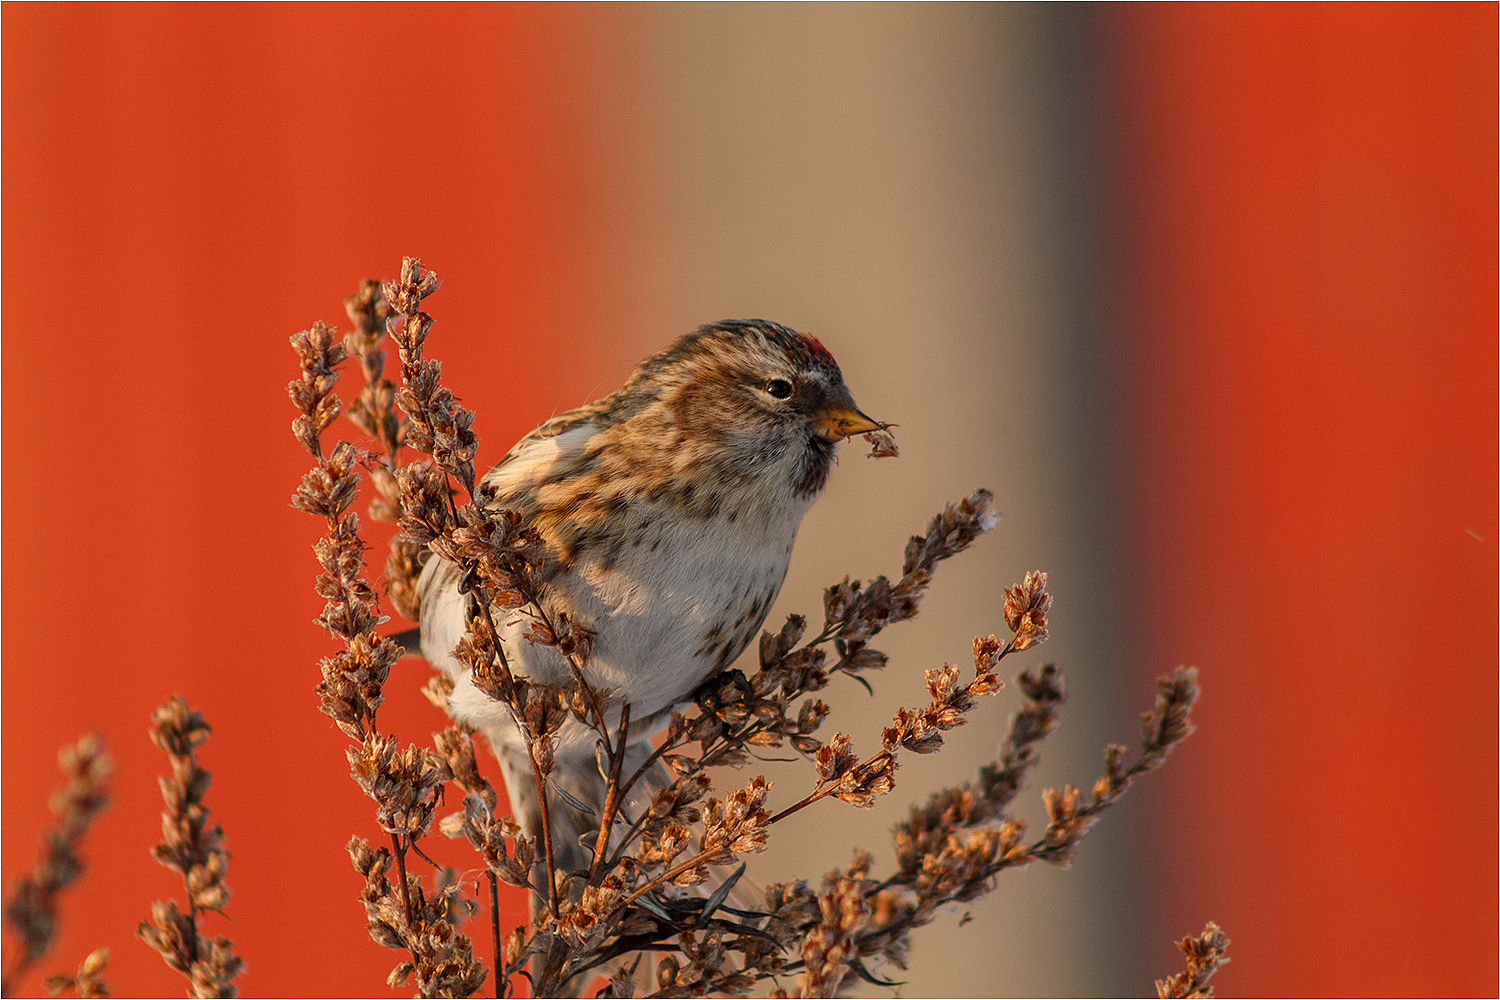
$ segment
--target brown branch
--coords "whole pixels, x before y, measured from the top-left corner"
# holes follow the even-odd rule
[[[441,786],[451,777],[444,762],[431,751],[412,746],[398,747],[395,737],[379,734],[375,715],[384,698],[383,685],[401,650],[398,644],[375,631],[387,619],[378,612],[378,596],[364,576],[364,543],[360,536],[358,516],[350,510],[358,492],[360,456],[354,446],[342,440],[325,456],[320,437],[343,407],[333,389],[346,352],[327,325],[319,324],[291,338],[303,372],[287,389],[301,413],[293,422],[294,434],[316,463],[292,498],[294,507],[324,518],[328,531],[314,548],[324,572],[317,578],[317,591],[328,602],[318,621],[345,646],[322,663],[321,707],[357,744],[346,750],[354,779],[377,804],[377,820],[391,835],[401,888],[398,898],[384,877],[393,859],[391,851],[373,848],[357,836],[347,845],[354,865],[366,881],[361,897],[372,938],[384,946],[406,950],[411,959],[397,964],[388,981],[395,985],[416,974],[420,994],[470,995],[483,980],[483,966],[472,958],[472,941],[454,928],[448,892],[413,901],[405,873],[405,849],[428,828]],[[173,910],[152,913],[163,934],[187,918]],[[374,369],[373,345],[360,358]],[[454,442],[459,453],[466,447],[459,433]]]
[[[586,884],[592,886],[597,885],[602,875],[602,867],[615,817],[622,800],[620,782],[626,751],[630,717],[630,704],[624,703],[621,707],[621,718],[619,728],[618,745],[612,753],[610,762],[611,770],[607,783],[606,796],[593,856]]]
[[[624,909],[650,891],[673,880],[696,867],[706,864],[708,858],[712,856],[712,852],[703,851],[695,855],[687,861],[672,868],[660,875],[650,880],[633,892],[616,906],[617,910]]]
[[[556,874],[554,851],[546,789],[546,780],[533,753],[528,752],[538,796],[543,839],[547,887],[546,903],[554,920],[560,915],[557,897]]]
[[[393,853],[398,874],[402,906],[408,925],[415,923],[415,918],[411,905],[409,893],[407,872],[404,860],[406,849],[402,836],[390,831]]]
[[[499,905],[497,877],[493,871],[485,870],[488,883],[493,953],[493,969],[495,980],[496,1000],[501,1000],[506,992],[504,986],[509,977],[503,974],[505,970],[499,920]]]
[[[832,795],[838,788],[838,782],[820,782],[814,791],[797,802],[773,815],[768,822],[773,825],[814,803]],[[894,756],[882,751],[859,766],[863,769],[873,767],[892,760]]]

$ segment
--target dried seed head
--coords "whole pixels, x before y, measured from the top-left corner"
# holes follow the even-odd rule
[[[57,894],[82,876],[85,866],[77,851],[94,819],[107,805],[112,763],[99,737],[91,732],[58,752],[58,764],[67,781],[51,795],[50,806],[59,819],[42,835],[42,853],[29,871],[12,885],[5,901],[4,918],[19,939],[22,951],[18,960],[21,969],[42,956],[50,948],[57,924]],[[79,981],[86,979],[80,969]],[[70,985],[75,981],[63,978]]]
[[[181,873],[192,904],[189,914],[182,914],[174,901],[154,904],[150,921],[141,924],[137,934],[162,956],[167,964],[187,976],[194,996],[236,996],[237,990],[232,981],[245,967],[227,938],[207,938],[197,928],[197,912],[221,910],[231,897],[225,881],[230,855],[222,846],[223,829],[210,821],[210,813],[202,801],[211,784],[211,774],[199,766],[195,751],[212,732],[202,714],[192,709],[180,698],[175,697],[153,713],[152,739],[167,755],[172,774],[159,780],[165,805],[162,815],[163,841],[152,850],[158,862]]]
[[[1216,971],[1230,960],[1226,954],[1230,941],[1217,924],[1209,921],[1202,934],[1196,937],[1188,936],[1177,943],[1186,958],[1187,968],[1171,977],[1156,982],[1159,998],[1213,998],[1213,988],[1206,984]]]
[[[864,439],[873,446],[868,457],[877,458],[898,457],[899,449],[893,436],[884,427],[874,431],[869,432],[863,435]]]
[[[840,800],[860,808],[868,808],[873,805],[874,799],[891,791],[894,787],[894,773],[897,763],[893,754],[887,751],[878,754],[870,760],[845,772],[832,794]]]
[[[993,494],[981,488],[959,503],[949,505],[929,523],[925,536],[913,536],[906,547],[903,575],[908,576],[918,569],[931,570],[936,563],[960,552],[980,536],[992,530],[999,518],[992,512]]]
[[[850,738],[842,733],[837,733],[832,740],[817,752],[815,760],[820,783],[826,783],[839,779],[858,763],[858,756],[853,752]]]
[[[1004,608],[1004,615],[1008,626],[1014,634],[1013,641],[1015,649],[1022,650],[1045,641],[1047,637],[1047,614],[1052,602],[1051,595],[1046,592],[1047,573],[1039,571],[1027,573],[1023,583],[1013,586],[1007,590]]]
[[[709,799],[704,811],[704,831],[702,850],[708,863],[726,863],[733,860],[735,855],[759,853],[766,849],[769,826],[769,813],[762,807],[771,785],[765,778],[757,775],[745,788],[734,790],[723,804],[716,799]]]

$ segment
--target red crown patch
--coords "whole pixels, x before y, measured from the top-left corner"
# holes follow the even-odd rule
[[[815,336],[800,332],[796,337],[802,346],[815,356],[829,363],[835,363],[831,354]]]

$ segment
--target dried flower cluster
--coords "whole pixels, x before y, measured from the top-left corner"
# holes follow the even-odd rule
[[[1155,983],[1160,1000],[1205,1000],[1214,996],[1213,988],[1206,983],[1221,966],[1230,961],[1226,954],[1230,941],[1217,924],[1210,920],[1199,937],[1187,936],[1177,943],[1186,958],[1186,969]]]
[[[74,745],[62,747],[58,755],[59,766],[67,781],[53,793],[50,805],[59,820],[42,834],[42,853],[30,871],[11,886],[4,907],[4,921],[18,939],[18,945],[6,967],[0,992],[8,996],[29,967],[49,951],[57,928],[57,895],[82,876],[85,867],[77,851],[94,818],[108,805],[108,783],[114,766],[97,734],[85,734]],[[104,962],[97,962],[87,980],[89,989],[104,991],[87,995],[107,995],[107,988],[98,977]]]
[[[818,923],[805,932],[802,943],[802,955],[805,971],[801,978],[802,994],[809,996],[836,996],[844,978],[859,959],[859,934],[870,922],[871,910],[862,879],[833,872],[824,879],[824,892],[817,897]]]
[[[389,948],[407,950],[411,957],[399,963],[387,978],[391,986],[403,985],[414,975],[420,996],[468,996],[476,992],[485,979],[486,969],[474,959],[469,938],[453,931],[458,920],[469,912],[470,904],[460,896],[456,875],[449,869],[439,869],[430,891],[424,892],[420,880],[401,871],[398,875],[405,883],[395,892],[388,879],[393,860],[392,851],[384,847],[374,848],[356,836],[347,845],[356,870],[365,878],[363,897],[372,938]]]
[[[112,996],[108,983],[102,978],[110,960],[110,950],[103,947],[90,953],[80,965],[75,975],[71,976],[56,974],[46,977],[42,984],[49,996],[60,996],[69,991],[81,998],[106,998]]]
[[[383,376],[387,358],[381,345],[391,313],[379,282],[366,279],[344,305],[354,328],[344,341],[346,352],[359,360],[365,384],[347,410],[351,420],[381,446],[370,457],[368,468],[378,497],[369,504],[369,513],[377,520],[396,522],[400,505],[396,458],[407,431],[394,410],[395,386]],[[428,552],[421,544],[399,537],[391,543],[385,570],[388,594],[395,609],[409,620],[416,620],[418,609],[415,585]]]
[[[137,934],[173,968],[188,978],[193,997],[233,997],[239,994],[232,980],[245,968],[228,937],[207,937],[200,929],[200,913],[207,911],[221,912],[231,893],[224,881],[230,854],[222,847],[223,829],[213,822],[203,801],[213,775],[198,764],[196,749],[212,732],[203,716],[177,696],[153,713],[152,739],[168,758],[172,774],[158,779],[165,805],[162,814],[162,841],[151,852],[158,862],[181,873],[188,893],[189,911],[183,914],[174,900],[154,903],[149,920],[140,924]]]
[[[394,451],[408,436],[431,442],[436,424],[451,463],[463,434],[452,427],[452,398],[436,386],[436,370],[423,376],[430,408],[447,407],[450,424],[401,422],[393,415],[394,387],[384,379],[380,324],[389,316],[388,300],[413,306],[437,286],[434,278],[379,289],[367,283],[347,304],[357,330],[342,344],[323,323],[291,338],[303,373],[287,389],[300,414],[293,421],[293,434],[317,462],[293,496],[293,506],[324,518],[328,532],[314,546],[322,569],[316,590],[328,602],[318,622],[345,646],[322,662],[321,709],[356,743],[347,750],[352,777],[377,804],[376,819],[390,837],[391,848],[375,847],[355,836],[348,851],[365,884],[361,894],[373,940],[408,954],[389,975],[392,986],[414,978],[423,996],[467,996],[478,990],[487,972],[473,956],[471,941],[455,928],[464,908],[458,904],[458,885],[449,872],[439,872],[427,891],[405,866],[409,849],[429,828],[443,786],[453,777],[442,753],[413,745],[403,746],[377,729],[377,712],[384,699],[382,685],[402,651],[400,645],[375,630],[388,619],[379,612],[376,593],[365,577],[358,515],[350,509],[358,491],[358,463],[370,459],[342,440],[325,456],[321,436],[343,408],[334,390],[340,364],[351,354],[360,358],[367,382],[352,411],[357,423],[383,444],[385,461],[372,464],[386,514],[414,477],[394,466]],[[415,550],[396,550],[390,563],[411,596],[417,561]],[[419,340],[426,333],[419,321],[408,331]],[[395,884],[387,877],[394,864]]]
[[[888,659],[870,644],[884,628],[916,616],[937,564],[963,550],[997,523],[983,489],[939,513],[906,547],[900,578],[840,582],[825,592],[822,625],[811,637],[801,615],[761,637],[755,673],[727,670],[706,681],[644,760],[627,759],[630,711],[588,684],[592,635],[540,602],[537,534],[476,479],[474,418],[440,382],[440,365],[422,354],[433,320],[420,306],[440,283],[419,261],[407,258],[395,283],[366,282],[348,304],[356,329],[342,343],[321,323],[292,338],[303,373],[288,389],[299,411],[292,431],[315,461],[292,502],[325,520],[317,590],[328,603],[319,621],[344,647],[322,663],[321,707],[357,744],[348,750],[353,777],[373,800],[390,848],[350,842],[372,938],[407,955],[390,975],[392,985],[414,981],[421,996],[470,995],[489,974],[458,924],[472,909],[452,870],[438,868],[427,880],[407,871],[408,854],[428,831],[448,781],[462,789],[461,808],[438,821],[443,834],[466,839],[484,860],[497,995],[509,995],[523,976],[536,996],[579,990],[617,958],[606,991],[611,996],[742,994],[769,977],[796,974],[800,996],[833,996],[852,974],[876,982],[872,965],[905,963],[910,933],[946,904],[987,894],[1000,870],[1041,860],[1065,866],[1097,815],[1191,731],[1186,717],[1198,690],[1190,669],[1160,682],[1156,707],[1144,717],[1141,753],[1127,766],[1124,748],[1110,747],[1088,803],[1075,788],[1044,792],[1048,825],[1033,842],[1007,810],[1036,760],[1035,745],[1054,730],[1066,689],[1053,666],[1019,675],[1025,701],[996,760],[970,782],[939,792],[896,828],[896,869],[878,878],[867,855],[822,878],[816,891],[803,881],[770,886],[756,899],[744,900],[742,857],[766,850],[775,823],[828,797],[862,808],[893,789],[902,752],[934,753],[985,697],[1001,691],[1000,661],[1047,640],[1050,600],[1045,573],[1030,573],[1002,596],[1009,637],[975,639],[971,680],[955,665],[926,671],[926,701],[897,713],[872,754],[861,757],[848,734],[817,735],[830,709],[814,696],[841,673],[861,682]],[[415,577],[430,552],[456,564],[471,601],[466,633],[453,652],[483,693],[505,706],[526,742],[543,818],[535,839],[502,813],[494,788],[481,773],[470,729],[456,725],[434,736],[435,749],[401,745],[375,727],[385,679],[401,648],[375,630],[385,621],[367,579],[355,502],[360,466],[368,469],[377,494],[369,510],[402,528],[386,566],[392,602],[407,617],[416,616]],[[766,779],[755,776],[721,798],[710,795],[709,767],[747,764],[752,748],[789,746],[810,760],[811,787],[777,810]],[[591,728],[609,790],[601,807],[577,801],[553,778],[553,740],[569,719]],[[556,647],[573,669],[568,686],[539,684],[513,670],[493,610],[524,616],[531,641]],[[598,820],[587,868],[559,869],[545,811],[550,799]],[[366,381],[349,414],[372,441],[367,450],[341,440],[325,455],[321,438],[342,408],[333,391],[339,364],[358,356]],[[496,882],[530,888],[534,900],[532,926],[501,934]],[[401,383],[384,380],[383,334],[398,345]],[[885,428],[868,435],[874,456],[896,452]],[[427,694],[444,706],[452,683],[438,677]]]

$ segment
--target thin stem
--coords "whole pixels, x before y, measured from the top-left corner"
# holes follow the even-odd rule
[[[556,892],[556,878],[554,849],[546,791],[546,780],[528,746],[528,757],[531,762],[535,784],[537,789],[540,806],[547,880],[547,892],[546,899],[553,918],[557,918],[559,914]]]
[[[459,524],[457,512],[457,506],[451,479],[447,479],[448,475],[447,470],[443,470],[448,487],[447,493],[449,508],[449,514],[452,522],[455,526]]]
[[[647,892],[675,878],[701,864],[708,855],[704,851],[696,855],[643,885],[624,900],[611,909],[611,913],[615,912],[628,906]]]
[[[597,884],[602,872],[602,865],[607,849],[609,837],[622,797],[620,782],[626,751],[626,743],[629,731],[630,703],[623,703],[621,710],[618,743],[611,760],[611,773],[607,787],[606,799],[596,840],[594,854],[586,884],[591,886]]]
[[[488,882],[491,917],[491,927],[494,962],[495,988],[497,1000],[503,1000],[506,991],[505,986],[509,978],[504,973],[502,944],[499,920],[499,909],[497,879],[493,871],[485,870]]]
[[[836,792],[841,782],[842,775],[839,780],[832,780],[825,784],[821,782],[818,788],[803,799],[773,816],[768,820],[768,824],[773,824]],[[867,772],[883,759],[894,760],[895,754],[891,751],[882,750],[866,761],[849,769],[846,774],[864,771]]]
[[[189,908],[190,926],[189,930],[190,938],[188,942],[189,946],[189,952],[193,965],[199,960],[199,940],[197,920],[198,914],[198,907],[192,896],[191,886],[189,886]]]
[[[633,843],[643,827],[645,822],[650,816],[649,805],[637,819],[631,822],[624,835],[621,843],[610,857],[608,864],[611,869],[619,864],[629,846]]]
[[[582,663],[572,654],[564,653],[565,658],[569,664],[582,691],[587,696],[594,715],[594,725],[608,747],[609,735],[602,704],[596,691],[586,682]],[[538,596],[529,592],[519,576],[515,578],[516,590],[528,601],[551,635],[556,637],[556,630]]]
[[[489,602],[486,596],[481,594],[477,603],[484,618],[492,639],[492,643],[499,662],[506,687],[507,695],[513,698],[514,678],[503,649],[503,645],[489,608]]]
[[[437,862],[431,858],[419,847],[415,841],[411,841],[408,846],[411,850],[435,869],[443,867]]]
[[[768,824],[773,824],[799,811],[809,805],[830,795],[837,788],[837,783],[832,783],[810,794],[798,802],[774,815],[768,820]]]
[[[409,896],[407,881],[407,873],[404,858],[405,848],[399,835],[392,832],[391,837],[400,883],[402,907],[409,930],[414,922]]]

